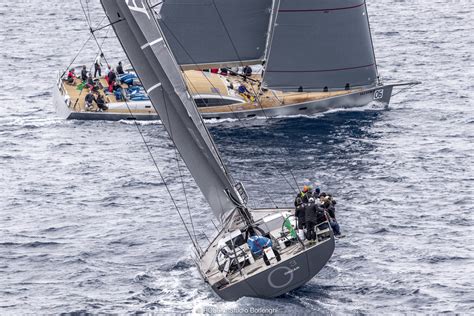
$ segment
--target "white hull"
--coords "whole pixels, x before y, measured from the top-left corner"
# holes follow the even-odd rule
[[[272,107],[263,108],[256,106],[255,109],[223,112],[201,112],[203,118],[208,119],[242,118],[263,117],[271,117],[301,115],[309,115],[335,109],[361,107],[375,101],[388,105],[390,101],[394,85],[384,85],[348,94],[322,99],[287,105],[276,105]],[[100,112],[81,112],[73,111],[68,103],[68,101],[62,93],[59,80],[54,90],[54,105],[59,116],[65,119],[90,120],[106,120],[110,121],[127,120],[158,120],[159,116],[152,106],[150,101],[137,101],[127,102],[128,106],[124,103],[111,103],[107,105],[114,111]]]

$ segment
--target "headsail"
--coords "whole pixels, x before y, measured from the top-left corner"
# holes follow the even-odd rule
[[[340,90],[348,88],[372,86],[376,83],[377,72],[366,8],[365,0],[280,0],[279,6],[264,77],[264,82],[268,88],[286,91],[307,91]]]
[[[217,218],[222,221],[240,203],[241,199],[229,177],[206,127],[205,127],[192,98],[187,91],[177,64],[166,45],[161,31],[152,14],[143,0],[101,0],[104,9],[129,59],[147,92],[166,129],[199,187],[203,193]]]
[[[176,59],[183,69],[192,69],[228,66],[240,66],[244,64],[258,64],[264,59],[267,36],[273,0],[240,0],[236,1],[222,0],[168,0],[163,3],[160,13],[159,23]]]

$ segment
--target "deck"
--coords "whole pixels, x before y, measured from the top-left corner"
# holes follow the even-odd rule
[[[268,90],[261,92],[255,100],[229,105],[202,107],[198,108],[201,113],[229,113],[261,109],[267,109],[313,101],[321,100],[333,97],[340,96],[356,92],[357,90],[351,90],[324,92],[298,92],[286,93],[278,91]],[[226,77],[209,73],[197,71],[186,71],[182,74],[192,95],[206,94],[227,96],[231,96],[227,88],[227,84],[232,83],[234,87],[241,84],[245,85],[250,94],[259,91],[257,81],[243,80],[239,77],[232,76]],[[77,78],[74,84],[68,84],[66,80],[62,80],[64,90],[70,96],[70,109],[74,112],[85,112],[85,97],[89,91],[89,88],[78,89],[78,85],[82,82]],[[149,107],[142,109],[127,106],[116,109],[110,109],[106,112],[115,113],[154,114],[156,113],[153,107]],[[115,103],[115,104],[126,103],[123,101],[117,101],[113,94],[104,94],[103,90],[98,92],[105,96],[106,104]],[[105,79],[101,77],[100,82],[104,88],[108,86]],[[259,76],[251,77],[256,80],[261,80]],[[127,88],[127,84],[122,84],[122,88]],[[95,104],[92,111],[98,110]],[[130,104],[134,103],[129,101]]]

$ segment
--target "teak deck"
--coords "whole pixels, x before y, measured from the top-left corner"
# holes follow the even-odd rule
[[[358,90],[351,90],[327,92],[297,92],[287,93],[269,90],[262,93],[256,101],[251,101],[244,103],[238,103],[231,105],[200,107],[199,111],[203,113],[221,113],[251,110],[258,108],[271,108],[288,105],[324,99],[352,93]],[[230,96],[226,86],[219,76],[212,74],[196,71],[184,71],[184,77],[185,81],[192,95],[207,94]],[[63,86],[70,98],[70,107],[73,112],[85,112],[85,97],[90,90],[84,87],[82,91],[77,89],[77,85],[81,82],[80,79],[76,79],[75,85],[68,84],[66,80],[63,80]],[[254,82],[244,81],[238,77],[230,76],[229,78],[234,84],[244,84],[250,92],[258,91],[258,87]],[[119,103],[124,101],[117,101],[113,94],[108,94],[104,96],[107,103]],[[134,113],[155,113],[154,108],[148,109],[130,109]],[[110,109],[106,112],[117,113],[122,113],[130,111],[126,109]],[[99,79],[104,88],[108,86],[104,78]],[[97,110],[96,104],[92,111]],[[127,88],[126,83],[121,86]],[[257,79],[257,75],[253,78]],[[102,90],[100,93],[104,94]]]

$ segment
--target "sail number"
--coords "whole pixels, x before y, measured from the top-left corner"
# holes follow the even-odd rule
[[[377,100],[382,99],[384,94],[384,90],[382,89],[377,89],[379,90],[375,90],[374,93],[374,100]]]

